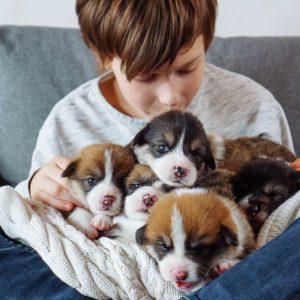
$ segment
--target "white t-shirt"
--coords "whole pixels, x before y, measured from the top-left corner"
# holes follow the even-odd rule
[[[244,76],[220,68],[210,64],[206,64],[202,86],[187,109],[198,117],[202,122],[207,133],[213,133],[221,136],[233,138],[241,136],[256,136],[260,135],[280,143],[294,150],[289,127],[283,109],[270,92],[254,81]],[[114,143],[125,145],[129,143],[132,139],[146,124],[147,120],[133,118],[121,113],[111,106],[103,96],[98,86],[99,80],[103,80],[112,75],[110,71],[101,76],[85,83],[73,91],[55,105],[46,120],[39,133],[35,150],[33,152],[31,168],[28,179],[38,169],[44,165],[56,155],[73,156],[84,146],[95,143]],[[25,198],[29,196],[27,184],[29,180],[24,180],[16,188]]]

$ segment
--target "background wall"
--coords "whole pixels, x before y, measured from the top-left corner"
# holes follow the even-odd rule
[[[299,15],[300,9],[300,0],[219,0],[219,13],[216,34],[220,36],[237,36],[241,35],[254,36],[278,36],[283,35],[296,36],[300,36],[300,19]],[[76,15],[74,10],[75,4],[75,0],[0,0],[0,25],[6,24],[25,25],[37,25],[61,27],[78,27]]]

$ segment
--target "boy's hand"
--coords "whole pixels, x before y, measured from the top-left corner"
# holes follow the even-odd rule
[[[67,178],[60,177],[62,173],[69,164],[70,162],[66,157],[60,156],[56,156],[44,166],[34,174],[30,184],[30,190],[31,198],[42,201],[51,206],[60,210],[64,211],[68,211],[72,210],[74,206],[77,206],[85,208],[86,207],[71,195],[68,189],[67,182]]]
[[[289,165],[296,171],[300,171],[300,158],[297,158],[297,159]]]

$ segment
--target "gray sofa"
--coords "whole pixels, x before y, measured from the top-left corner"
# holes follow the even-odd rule
[[[73,29],[34,27],[0,26],[0,163],[1,185],[6,183],[13,185],[26,178],[29,170],[32,152],[34,148],[39,129],[54,104],[65,95],[82,83],[96,76],[98,72],[95,62],[90,52],[83,43],[80,36],[79,30]],[[266,37],[258,38],[238,37],[236,38],[216,38],[213,43],[207,55],[207,61],[211,62],[227,69],[244,74],[255,80],[270,90],[281,104],[285,111],[292,131],[296,152],[300,155],[300,131],[298,130],[300,123],[300,37]]]

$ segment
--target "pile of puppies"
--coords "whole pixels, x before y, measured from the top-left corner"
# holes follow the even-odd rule
[[[146,125],[126,147],[110,144],[92,145],[85,148],[71,162],[61,176],[68,177],[71,192],[88,207],[88,210],[77,208],[67,217],[68,221],[92,239],[102,236],[114,237],[121,241],[131,242],[136,241],[147,248],[150,255],[156,259],[162,276],[184,292],[189,292],[200,287],[211,279],[228,269],[254,250],[254,239],[268,215],[300,188],[300,175],[289,167],[287,163],[295,160],[294,154],[281,145],[260,137],[249,138],[227,139],[206,134],[200,121],[188,112],[172,111],[158,116]]]

